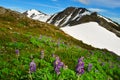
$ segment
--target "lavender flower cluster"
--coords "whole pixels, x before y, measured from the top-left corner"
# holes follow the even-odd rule
[[[84,57],[82,57],[78,59],[78,63],[76,67],[76,72],[79,76],[80,75],[84,73],[84,62],[83,61]]]
[[[57,56],[55,61],[54,62],[54,69],[58,76],[60,74],[60,70],[64,65],[64,63],[59,60],[61,59]]]
[[[19,60],[19,55],[20,57],[19,53],[19,49],[16,49],[15,51],[17,60]]]
[[[56,58],[54,62],[54,70],[58,76],[60,74],[60,70],[61,68],[66,69],[67,69],[67,66],[62,62],[61,61],[59,57],[60,56],[58,56],[54,54],[52,55],[55,59]],[[76,72],[79,76],[80,75],[84,74],[84,62],[83,61],[84,57],[82,57],[78,59],[78,63],[76,67]],[[33,59],[33,56],[31,55],[32,62],[30,62],[29,74],[30,73],[37,71],[36,70],[36,64]],[[92,68],[92,64],[90,62],[88,65],[88,70],[89,72]],[[44,56],[44,50],[42,50],[41,53],[41,57],[43,60]],[[17,54],[19,51],[16,51]]]
[[[36,64],[33,59],[32,62],[30,64],[30,71],[29,69],[30,73],[37,71],[36,70]]]
[[[15,51],[16,55],[20,56],[19,55],[19,50],[17,48]]]

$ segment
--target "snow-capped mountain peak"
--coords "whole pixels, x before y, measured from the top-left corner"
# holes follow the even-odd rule
[[[27,17],[37,20],[41,21],[46,22],[47,20],[50,16],[51,15],[48,15],[44,13],[43,13],[40,11],[34,9],[30,9],[32,10],[29,10],[23,13],[23,14],[27,15]]]

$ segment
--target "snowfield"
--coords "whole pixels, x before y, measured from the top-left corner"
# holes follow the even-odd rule
[[[120,38],[118,37],[113,33],[100,26],[98,23],[94,22],[88,22],[90,23],[86,23],[73,26],[68,26],[61,28],[64,32],[79,40],[81,40],[85,43],[93,46],[94,47],[104,49],[104,48],[109,50],[110,51],[114,52],[118,55],[120,56]]]

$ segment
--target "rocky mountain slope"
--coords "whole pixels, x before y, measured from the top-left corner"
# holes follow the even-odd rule
[[[66,9],[51,16],[47,21],[49,23],[53,24],[57,26],[63,27],[67,25],[71,25],[69,26],[75,25],[80,23],[80,20],[82,16],[89,15],[91,14],[91,12],[84,8],[83,8],[70,7],[66,8]]]

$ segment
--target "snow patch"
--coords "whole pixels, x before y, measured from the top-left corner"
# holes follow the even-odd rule
[[[54,14],[53,17],[46,23],[50,23],[54,20],[52,19],[58,14]]]
[[[114,52],[118,55],[120,55],[120,38],[119,38],[113,33],[109,31],[102,27],[103,26],[98,25],[98,23],[94,22],[88,22],[90,23],[86,23],[73,26],[69,27],[69,26],[61,28],[64,32],[79,40],[82,40],[83,42],[93,46],[97,48],[98,48],[105,49],[103,48],[110,50],[108,51],[112,51]]]
[[[64,23],[60,25],[62,26],[67,23],[70,19],[73,13],[71,13],[66,19]]]
[[[50,16],[46,15],[47,16],[43,15],[38,15],[32,18],[33,19],[38,20],[44,22],[48,21],[46,20],[50,18]]]
[[[82,13],[82,17],[84,15],[88,15],[92,14],[88,11],[84,11],[86,12]]]

